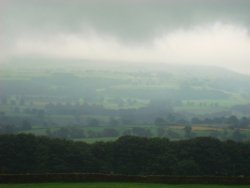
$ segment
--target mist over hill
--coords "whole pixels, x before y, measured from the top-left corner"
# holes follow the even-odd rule
[[[32,0],[9,0],[0,2],[0,22],[1,26],[0,47],[0,123],[0,133],[19,133],[26,132],[51,136],[77,139],[116,138],[122,135],[131,135],[168,137],[172,139],[190,138],[197,136],[214,136],[223,140],[232,139],[240,141],[249,139],[250,113],[250,39],[249,35],[250,27],[250,2],[246,0],[184,0],[132,0],[88,0],[84,1],[76,0],[48,0],[44,1]]]
[[[1,84],[4,88],[0,95],[17,95],[16,91],[23,95],[50,96],[73,97],[83,98],[86,102],[97,103],[108,98],[124,99],[129,98],[147,101],[144,105],[152,100],[165,101],[171,104],[176,102],[176,106],[184,106],[190,103],[202,105],[201,103],[216,104],[218,108],[210,109],[211,113],[218,112],[219,106],[231,107],[235,105],[249,104],[250,98],[250,76],[222,68],[213,66],[184,65],[166,64],[157,63],[151,64],[135,64],[124,62],[103,62],[75,60],[45,59],[41,58],[21,58],[13,59],[3,65],[2,69]],[[190,111],[189,108],[184,111]]]

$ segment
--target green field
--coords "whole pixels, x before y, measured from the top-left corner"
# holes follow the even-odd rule
[[[121,136],[126,135],[153,137],[167,137],[172,140],[179,140],[185,137],[184,126],[193,125],[192,137],[211,136],[224,140],[229,139],[234,139],[232,126],[227,120],[213,121],[214,118],[228,118],[233,115],[238,118],[234,128],[240,129],[240,140],[250,140],[250,119],[249,115],[250,105],[249,88],[247,84],[250,80],[244,76],[231,77],[227,82],[236,84],[225,85],[224,77],[219,72],[215,78],[212,70],[212,77],[197,73],[192,75],[173,71],[169,72],[152,72],[130,71],[77,69],[71,70],[57,70],[51,71],[27,69],[18,70],[10,66],[9,69],[0,70],[0,130],[4,133],[27,133],[78,140],[91,143],[97,141],[107,141],[114,140]],[[166,127],[155,126],[155,120],[159,117],[166,121]],[[192,118],[197,118],[204,121],[193,123]]]
[[[0,185],[1,188],[195,188],[193,187],[202,188],[247,188],[250,186],[248,185],[198,185],[200,184],[194,185],[173,185],[157,184],[153,184],[133,183],[45,183],[43,184],[4,184]]]

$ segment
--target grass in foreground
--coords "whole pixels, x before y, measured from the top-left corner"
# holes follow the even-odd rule
[[[249,188],[249,185],[198,185],[200,184],[194,185],[176,185],[158,184],[154,184],[134,183],[42,183],[38,184],[0,184],[0,188]]]

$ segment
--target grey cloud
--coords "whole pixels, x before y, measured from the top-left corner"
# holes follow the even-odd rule
[[[1,47],[6,54],[14,55],[31,55],[50,56],[64,58],[77,58],[99,60],[146,62],[152,62],[159,61],[163,62],[196,63],[217,65],[239,70],[243,70],[249,67],[248,63],[250,59],[249,54],[250,1],[246,0],[136,0],[69,0],[21,0],[10,0],[6,1],[2,0],[1,5],[0,21],[2,26]],[[220,26],[214,29],[217,22]]]
[[[163,34],[154,38],[146,43],[125,43],[118,38],[111,35],[104,35],[93,30],[89,30],[89,32],[75,33],[60,33],[50,37],[42,35],[32,36],[25,36],[19,39],[13,49],[13,54],[20,56],[34,55],[44,57],[67,59],[85,59],[103,62],[116,62],[155,63],[159,62],[164,63],[189,64],[208,65],[219,66],[241,71],[250,70],[250,64],[248,63],[250,59],[250,39],[247,34],[247,29],[241,26],[229,25],[220,23],[216,23],[211,25],[201,25],[188,29],[179,29],[173,32]]]
[[[131,1],[133,0],[125,1],[120,0],[112,1],[108,0],[90,1],[71,0],[71,1],[48,0],[40,1],[33,0],[16,1],[10,0],[9,3],[5,3],[6,9],[1,18],[5,21],[5,27],[13,33],[16,33],[12,30],[28,32],[31,30],[43,30],[44,32],[56,30],[73,31],[82,29],[82,25],[86,25],[91,26],[100,31],[117,35],[126,39],[134,40],[139,38],[152,37],[159,28],[167,31],[182,27],[191,27],[199,23],[221,21],[239,23],[248,26],[250,23],[249,8],[250,10],[250,1],[244,0],[212,0],[208,1],[202,0],[164,0]]]

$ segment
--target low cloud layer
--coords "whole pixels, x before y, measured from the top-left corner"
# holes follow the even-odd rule
[[[0,64],[10,57],[25,57],[91,60],[102,63],[112,62],[117,64],[124,62],[154,65],[158,63],[218,66],[250,74],[250,16],[249,12],[250,4],[249,0],[169,0],[130,0],[126,1],[120,0],[41,0],[0,0]]]
[[[29,56],[29,55],[49,58],[76,59],[93,60],[103,62],[115,62],[113,63],[126,62],[155,63],[155,62],[175,64],[209,65],[222,67],[246,73],[250,73],[250,44],[250,39],[247,28],[240,25],[218,23],[198,25],[188,28],[182,28],[176,29],[170,32],[157,32],[157,35],[142,42],[128,42],[114,35],[100,33],[93,29],[84,29],[80,32],[75,33],[71,32],[47,34],[36,33],[19,36],[13,43],[9,49],[11,56]]]

